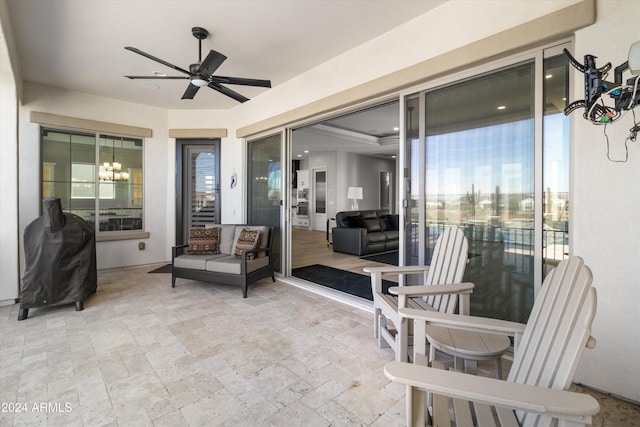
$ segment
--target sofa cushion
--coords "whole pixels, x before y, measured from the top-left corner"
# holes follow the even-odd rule
[[[189,235],[187,253],[193,255],[216,255],[219,251],[219,228],[191,228],[189,231]]]
[[[219,253],[230,255],[232,254],[236,228],[236,224],[207,224],[205,228],[219,228]]]
[[[356,215],[352,216],[348,216],[347,215],[346,220],[348,227],[349,228],[366,228],[366,224],[365,224],[361,215]]]
[[[395,230],[388,230],[384,232],[387,241],[395,241],[399,240],[399,231]]]
[[[234,255],[239,258],[242,254],[242,253],[249,250],[254,249],[258,246],[260,239],[260,231],[258,230],[246,228],[242,228],[235,242],[234,251]],[[247,259],[254,259],[256,254],[252,253],[247,254]]]
[[[212,255],[193,255],[185,254],[174,258],[173,262],[175,268],[183,268],[197,270],[205,270],[207,261],[227,256],[222,254]]]
[[[379,215],[377,210],[364,210],[366,211],[361,211],[361,215],[365,220],[370,219],[377,219]]]
[[[384,232],[375,232],[373,233],[367,233],[367,244],[374,243],[382,243],[386,242],[387,238]]]
[[[382,229],[379,221],[376,217],[375,219],[364,219],[364,222],[366,226],[368,233],[373,233],[382,231]]]
[[[223,256],[218,258],[213,259],[206,261],[206,270],[214,272],[233,274],[241,274],[241,260],[235,256]],[[269,257],[264,257],[260,258],[257,258],[247,262],[247,273],[251,272],[268,265],[269,261]]]

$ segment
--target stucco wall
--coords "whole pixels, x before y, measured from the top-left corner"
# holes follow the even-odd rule
[[[592,334],[599,342],[594,350],[586,351],[576,379],[584,383],[640,402],[640,365],[636,358],[640,351],[640,310],[637,305],[640,300],[640,224],[638,212],[640,208],[640,147],[638,142],[628,144],[628,160],[625,164],[607,160],[607,145],[603,127],[593,125],[583,119],[580,111],[572,115],[572,148],[573,170],[571,175],[573,199],[571,222],[574,254],[582,256],[593,271],[595,286],[598,292],[598,306]],[[578,32],[575,38],[575,56],[581,60],[585,54],[596,55],[598,67],[610,61],[614,67],[626,61],[630,45],[639,40],[640,4],[636,1],[598,1],[598,18],[596,24]],[[621,121],[607,127],[612,159],[623,159],[625,155],[624,142],[632,125],[633,117],[629,112]],[[574,73],[573,100],[583,97],[583,77],[581,73]],[[636,108],[636,117],[640,122],[640,108]],[[625,79],[631,76],[626,72]]]

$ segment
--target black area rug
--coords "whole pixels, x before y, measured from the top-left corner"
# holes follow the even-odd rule
[[[371,289],[371,277],[319,264],[314,265],[293,269],[292,275],[299,278],[353,295],[373,301],[373,295]],[[391,286],[397,286],[397,283],[385,280],[383,280],[383,292],[387,294],[387,289]]]
[[[172,264],[168,264],[164,266],[163,266],[148,272],[149,273],[168,273],[170,274],[172,270]]]
[[[399,264],[399,251],[390,251],[392,252],[387,252],[366,256],[360,258],[365,260],[388,264],[398,266]]]

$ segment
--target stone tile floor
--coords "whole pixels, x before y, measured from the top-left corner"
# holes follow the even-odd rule
[[[99,271],[98,293],[86,301],[84,311],[76,312],[73,305],[30,310],[28,320],[17,322],[18,306],[0,306],[0,426],[404,426],[404,388],[388,381],[382,372],[382,366],[393,358],[390,349],[378,349],[371,333],[371,313],[280,282],[262,281],[250,289],[248,299],[243,299],[239,287],[213,285],[179,279],[176,289],[171,289],[169,274],[147,274],[155,266]],[[640,407],[596,393],[604,407],[594,421],[595,426],[640,426]]]

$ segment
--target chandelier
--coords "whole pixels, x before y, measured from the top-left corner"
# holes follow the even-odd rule
[[[112,164],[108,162],[104,162],[100,169],[99,173],[99,177],[100,181],[129,181],[129,172],[121,172],[122,166],[119,162],[113,162]]]

